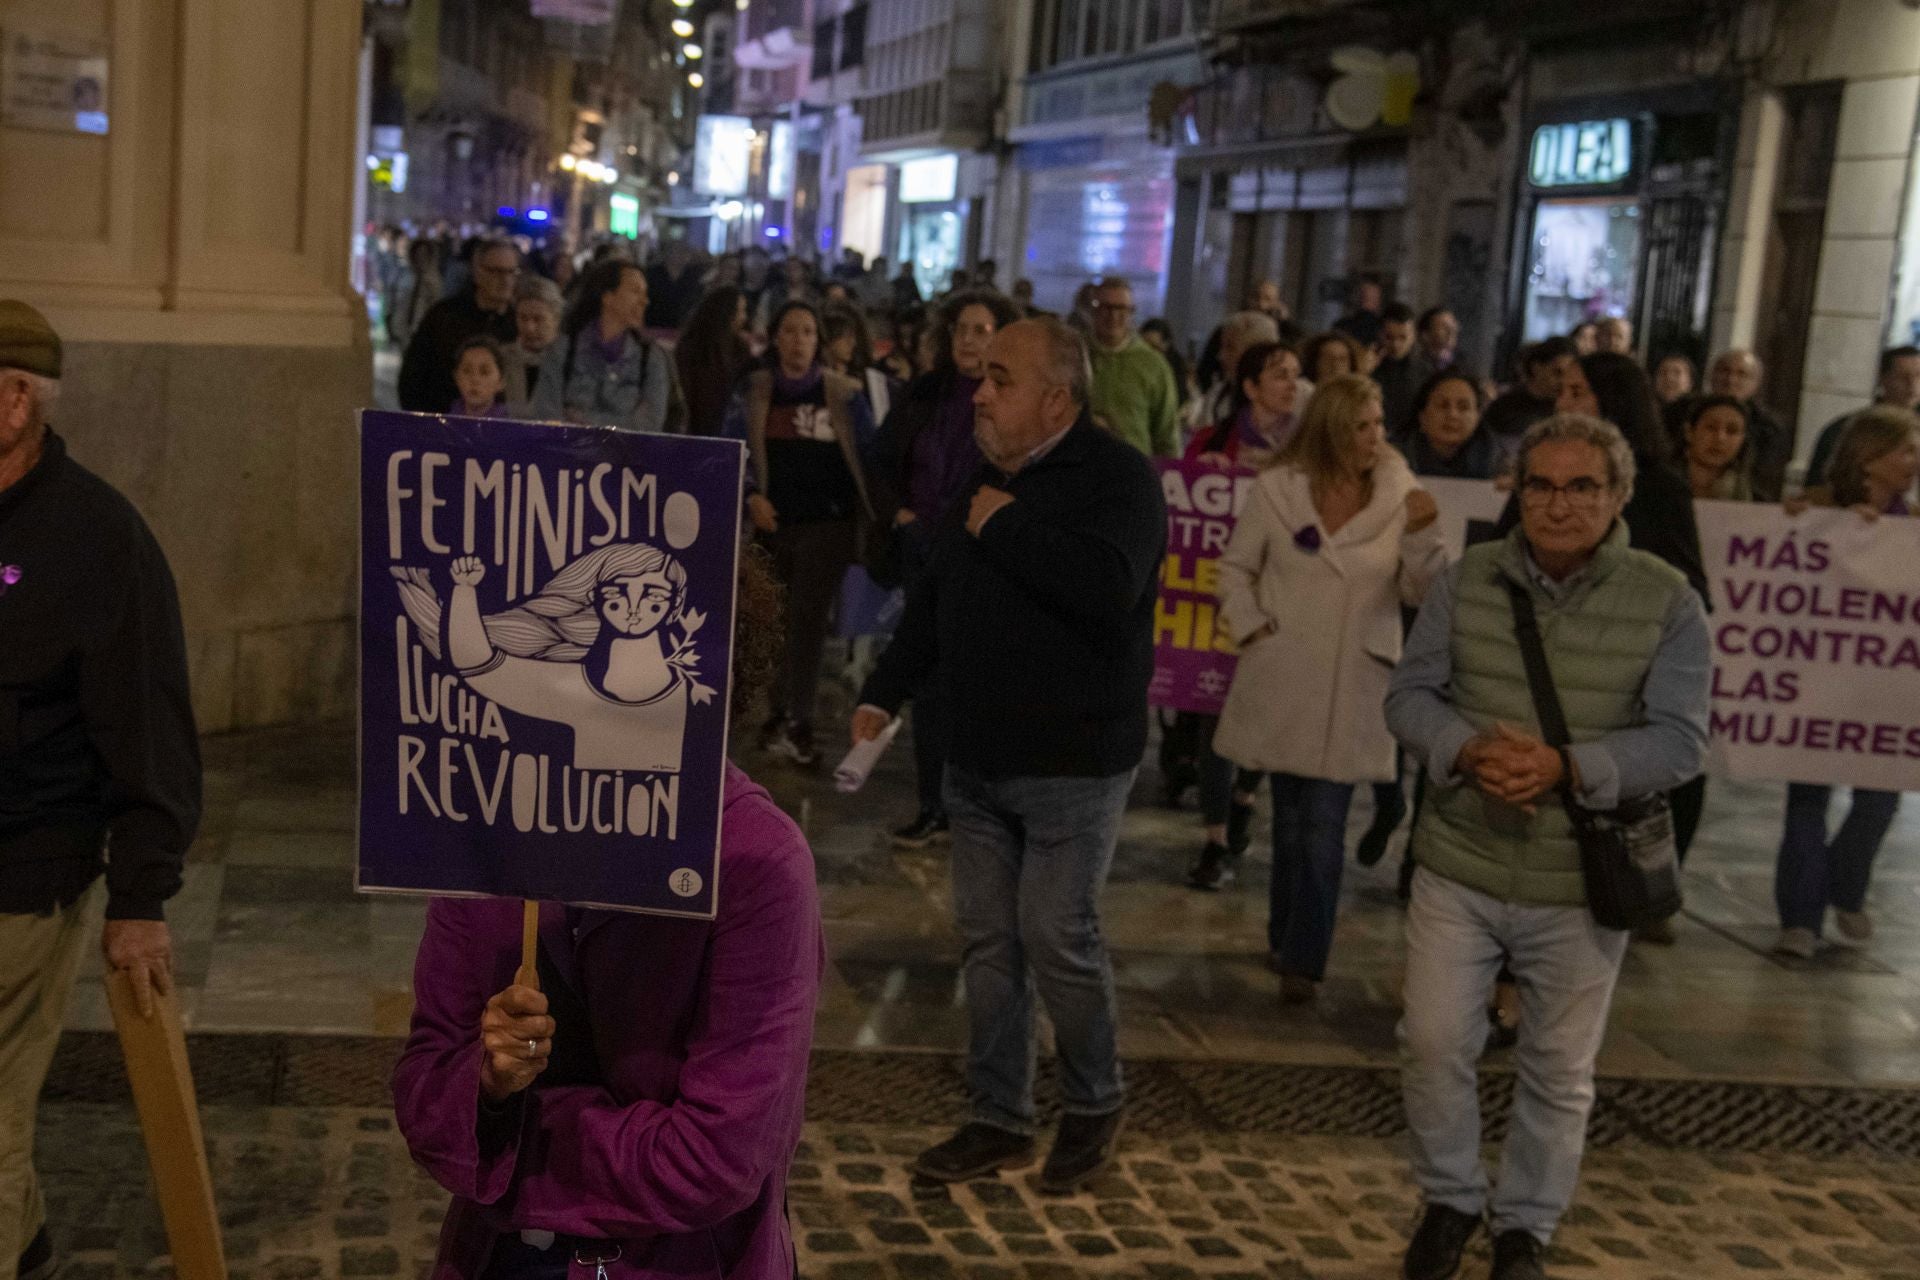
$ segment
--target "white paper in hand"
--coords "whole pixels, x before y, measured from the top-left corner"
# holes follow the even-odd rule
[[[850,795],[862,788],[880,758],[897,734],[902,722],[897,716],[874,738],[857,743],[834,771],[835,790]]]

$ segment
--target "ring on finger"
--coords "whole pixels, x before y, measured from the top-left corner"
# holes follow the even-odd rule
[[[530,1059],[536,1057],[538,1053],[538,1041],[530,1038],[527,1042],[528,1048],[528,1056]]]

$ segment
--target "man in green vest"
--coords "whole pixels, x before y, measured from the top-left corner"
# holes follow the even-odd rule
[[[1635,482],[1633,454],[1612,424],[1564,413],[1530,427],[1519,452],[1520,524],[1504,540],[1476,545],[1429,591],[1386,700],[1388,724],[1427,769],[1433,788],[1412,840],[1417,870],[1407,920],[1407,975],[1400,1029],[1404,1100],[1425,1212],[1404,1259],[1406,1280],[1448,1280],[1484,1216],[1492,1218],[1494,1280],[1539,1280],[1544,1249],[1575,1190],[1593,1091],[1593,1070],[1628,933],[1600,927],[1587,912],[1579,854],[1560,792],[1600,811],[1680,784],[1699,773],[1708,736],[1710,645],[1703,605],[1679,572],[1630,546],[1620,515]],[[1475,1068],[1489,1028],[1484,1009],[1503,960],[1517,983],[1522,1007],[1514,1104],[1497,1186],[1490,1191],[1482,1160]],[[1513,586],[1530,594],[1572,744],[1559,750],[1542,740],[1514,627]]]

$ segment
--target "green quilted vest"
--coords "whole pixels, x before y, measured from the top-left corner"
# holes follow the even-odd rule
[[[1501,721],[1540,732],[1525,674],[1506,582],[1526,584],[1534,600],[1550,667],[1573,742],[1585,742],[1641,721],[1641,694],[1674,594],[1689,589],[1680,573],[1648,553],[1629,549],[1625,526],[1617,522],[1579,582],[1556,603],[1531,583],[1520,529],[1503,540],[1470,547],[1463,558],[1453,621],[1451,694],[1454,708],[1477,729]],[[1548,905],[1585,905],[1579,856],[1569,820],[1555,796],[1543,797],[1534,816],[1495,802],[1468,786],[1431,789],[1412,843],[1417,862],[1438,874],[1504,901]]]

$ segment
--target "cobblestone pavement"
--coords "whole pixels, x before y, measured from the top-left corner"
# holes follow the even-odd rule
[[[953,1121],[959,1063],[942,1055],[824,1051],[814,1060],[807,1130],[792,1173],[791,1214],[809,1280],[1065,1280],[1070,1276],[1331,1278],[1393,1275],[1415,1212],[1392,1073],[1371,1068],[1148,1062],[1133,1071],[1131,1123],[1118,1165],[1080,1197],[1042,1197],[1027,1171],[950,1188],[913,1182],[906,1164]],[[1751,1275],[1920,1278],[1920,1092],[1610,1079],[1601,1081],[1583,1187],[1550,1259],[1559,1275],[1649,1280]],[[339,1280],[417,1275],[430,1257],[445,1195],[412,1166],[383,1101],[397,1040],[374,1038],[195,1035],[190,1042],[234,1280]],[[143,1159],[112,1037],[82,1034],[65,1039],[41,1114],[40,1163],[59,1240],[71,1261],[61,1280],[119,1280],[164,1272],[164,1242],[140,1167]],[[1502,1136],[1511,1079],[1493,1062],[1482,1095],[1491,1141]]]
[[[1416,1202],[1392,1140],[1219,1134],[1127,1137],[1117,1167],[1080,1197],[1043,1197],[1022,1173],[954,1187],[915,1186],[903,1171],[909,1157],[945,1131],[931,1127],[809,1123],[794,1171],[790,1206],[808,1280],[1064,1280],[1077,1276],[1284,1278],[1394,1276]],[[1581,1195],[1549,1258],[1557,1275],[1627,1280],[1681,1280],[1758,1274],[1910,1280],[1920,1276],[1920,1162],[1680,1153],[1628,1142],[1591,1153]],[[340,1280],[417,1275],[430,1258],[445,1195],[413,1167],[386,1109],[212,1106],[203,1113],[234,1280]],[[141,1163],[137,1132],[126,1107],[50,1103],[43,1116],[41,1165],[61,1245],[71,1258],[61,1280],[116,1280],[164,1273],[164,1241],[143,1179],[125,1175]],[[1484,1274],[1484,1239],[1466,1274]]]

